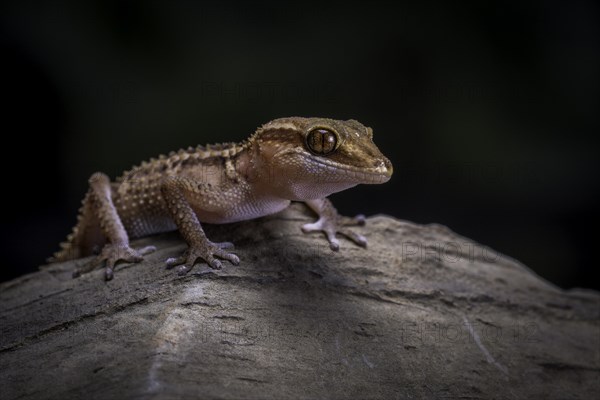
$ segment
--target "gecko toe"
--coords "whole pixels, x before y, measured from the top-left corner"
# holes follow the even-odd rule
[[[340,248],[339,241],[335,238],[329,240],[330,248],[333,251],[339,251]]]
[[[183,257],[171,257],[165,260],[165,262],[167,269],[170,269],[178,265],[185,263],[185,257],[181,256]]]
[[[143,256],[154,252],[157,250],[156,247],[151,245],[152,246],[147,246],[142,248],[138,250],[138,253]]]
[[[179,276],[183,276],[187,274],[191,269],[191,267],[189,267],[186,265],[181,265],[177,268],[177,272]]]
[[[363,214],[359,214],[354,217],[340,216],[338,217],[339,221],[339,225],[346,226],[364,226],[366,223],[366,219],[364,215]]]
[[[118,260],[122,258],[115,254],[111,256],[106,260],[106,265],[104,273],[105,281],[109,281],[113,279],[114,275],[114,271],[115,265]],[[127,257],[122,257],[127,259],[126,260],[126,261],[130,260],[131,256]]]
[[[364,226],[366,224],[366,220],[365,215],[361,214],[359,214],[354,217],[354,222],[355,220],[356,225],[360,226]]]
[[[220,249],[214,253],[217,256],[221,258],[229,261],[234,265],[239,265],[240,260],[238,256],[234,254],[225,251],[221,249]]]
[[[206,257],[208,258],[207,261],[208,265],[213,269],[222,269],[222,262],[211,255],[212,256]]]
[[[233,244],[229,242],[217,243],[208,242],[206,243],[189,247],[182,256],[168,258],[165,263],[168,269],[178,265],[182,265],[177,269],[178,275],[183,275],[190,271],[199,260],[204,260],[211,269],[223,269],[223,263],[220,259],[226,260],[235,265],[239,265],[239,258],[235,255],[224,250],[224,248],[229,248],[233,246]]]
[[[362,235],[358,234],[355,232],[351,230],[347,229],[343,229],[339,231],[339,233],[344,236],[351,240],[359,246],[362,247],[366,248],[367,246],[367,239]]]

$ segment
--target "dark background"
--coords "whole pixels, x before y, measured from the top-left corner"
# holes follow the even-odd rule
[[[254,2],[239,6],[187,1],[92,1],[71,3],[14,1],[0,5],[2,65],[2,169],[3,210],[1,231],[2,281],[35,270],[69,232],[91,173],[100,170],[114,177],[138,161],[189,145],[244,139],[259,125],[273,118],[293,115],[356,119],[374,128],[375,141],[394,164],[395,174],[387,185],[360,186],[332,197],[343,214],[382,213],[421,223],[437,222],[517,259],[557,285],[600,288],[595,248],[599,240],[594,215],[598,201],[598,149],[600,82],[599,10],[595,1],[545,2],[431,2],[357,5],[292,2],[271,6]]]

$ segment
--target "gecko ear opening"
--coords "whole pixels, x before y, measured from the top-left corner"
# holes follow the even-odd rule
[[[306,137],[306,144],[310,151],[318,155],[327,155],[332,153],[336,150],[339,141],[336,133],[328,129],[322,128],[316,128],[311,130]]]

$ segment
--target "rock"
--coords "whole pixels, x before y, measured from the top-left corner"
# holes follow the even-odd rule
[[[82,260],[46,266],[40,271],[0,285],[0,381],[1,399],[34,398],[273,398],[553,398],[588,399],[600,393],[600,293],[581,289],[563,291],[538,277],[520,263],[438,225],[419,225],[385,216],[372,216],[360,230],[370,240],[367,251],[343,240],[340,252],[333,253],[320,235],[303,235],[299,226],[315,218],[299,204],[271,217],[237,224],[206,227],[208,236],[215,241],[233,240],[242,262],[237,268],[228,264],[219,272],[199,264],[184,278],[163,266],[163,259],[179,254],[186,247],[177,234],[158,235],[133,242],[134,247],[155,244],[159,249],[139,264],[118,266],[113,281],[105,282],[101,270],[71,280],[71,272]]]

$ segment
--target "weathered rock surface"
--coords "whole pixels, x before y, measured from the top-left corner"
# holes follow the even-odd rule
[[[118,266],[113,282],[103,282],[102,270],[71,280],[74,265],[85,260],[52,265],[36,273],[0,285],[0,399],[25,398],[224,398],[273,399],[300,398],[549,398],[588,399],[600,394],[600,293],[584,290],[562,291],[533,274],[525,266],[438,225],[422,226],[384,216],[371,217],[361,231],[370,240],[367,251],[343,241],[340,253],[332,253],[320,235],[302,235],[299,225],[314,218],[299,205],[274,216],[239,224],[207,227],[208,236],[217,241],[233,240],[242,263],[216,272],[201,264],[183,278],[164,268],[162,260],[180,253],[186,247],[176,234],[155,236],[132,243],[136,246],[155,244],[160,249],[140,264]]]

